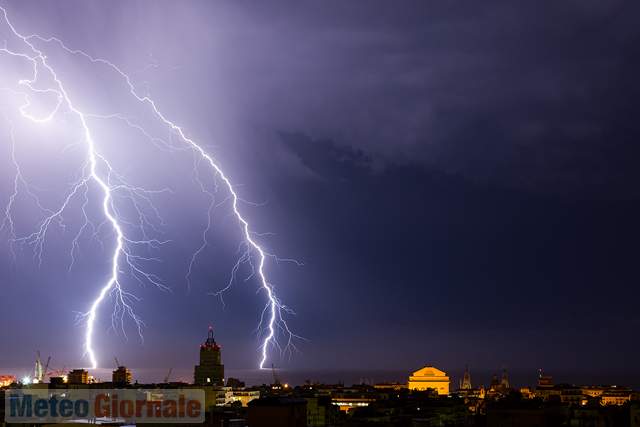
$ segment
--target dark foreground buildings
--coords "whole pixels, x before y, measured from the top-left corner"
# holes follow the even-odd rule
[[[307,401],[302,398],[283,397],[273,396],[255,400],[249,403],[248,408],[248,425],[252,427],[271,427],[275,426],[290,427],[307,427]]]

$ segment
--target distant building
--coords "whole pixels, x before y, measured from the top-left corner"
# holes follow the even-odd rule
[[[307,404],[307,427],[317,427],[334,426],[337,420],[339,411],[336,405],[333,405],[330,396],[315,396],[313,397],[305,397]]]
[[[553,377],[548,375],[544,375],[542,369],[539,370],[538,383],[535,392],[535,397],[540,398],[544,400],[557,399],[561,399],[561,389],[554,387]]]
[[[497,374],[493,374],[492,377],[489,387],[489,391],[496,391],[499,389],[500,385],[500,383],[498,379]]]
[[[508,395],[511,390],[511,387],[508,375],[507,370],[503,368],[502,377],[499,379],[497,374],[494,374],[488,389],[486,393],[486,398],[491,399],[498,399]]]
[[[87,370],[83,369],[75,369],[70,371],[67,377],[67,383],[72,385],[87,384],[89,383],[89,374]]]
[[[589,397],[594,398],[600,398],[604,392],[606,388],[602,386],[581,386],[583,394]]]
[[[114,385],[119,386],[123,386],[130,385],[132,381],[132,374],[130,370],[122,365],[112,372],[112,381]]]
[[[407,383],[389,382],[385,382],[383,383],[377,383],[373,385],[374,389],[379,390],[391,390],[395,391],[406,390],[407,388]]]
[[[511,388],[509,379],[508,374],[506,368],[504,368],[503,371],[501,380],[500,385],[501,391],[505,392]]]
[[[209,327],[208,338],[200,347],[200,364],[195,366],[194,375],[194,383],[197,385],[211,385],[224,386],[224,365],[222,364],[220,347],[216,342],[213,335],[213,331],[212,327]]]
[[[222,406],[228,403],[233,403],[233,390],[229,387],[225,387],[216,385],[212,385],[206,386],[201,385],[201,386],[196,388],[202,389],[205,393],[205,408],[209,408],[215,406]]]
[[[535,397],[535,394],[533,390],[528,386],[524,386],[526,387],[522,387],[519,389],[519,393],[526,399],[531,399]]]
[[[376,397],[367,393],[341,392],[332,392],[331,395],[333,405],[337,406],[340,411],[346,412],[350,412],[356,409],[366,407],[375,402],[376,401]]]
[[[425,391],[429,389],[434,389],[439,395],[448,395],[449,391],[450,379],[445,372],[438,369],[432,366],[427,366],[417,371],[416,371],[409,377],[408,386],[409,390],[414,390]]]
[[[51,376],[49,382],[50,386],[54,388],[59,387],[64,387],[67,382],[67,377],[59,376]]]
[[[245,387],[245,383],[242,381],[236,378],[231,377],[227,379],[227,387],[230,387],[234,389],[240,389]]]
[[[540,389],[545,389],[552,388],[554,384],[553,383],[553,377],[548,375],[544,375],[542,369],[539,370],[538,383],[537,388]]]
[[[612,405],[616,405],[621,406],[625,404],[630,401],[631,397],[631,390],[629,389],[612,386],[601,395],[600,400],[601,404],[605,406]]]
[[[229,399],[226,403],[240,402],[243,407],[247,407],[250,402],[260,398],[260,391],[256,390],[233,390]]]
[[[588,397],[584,394],[582,389],[578,386],[566,384],[567,385],[559,386],[555,387],[560,389],[560,401],[565,404],[572,405],[586,405],[588,402]]]
[[[16,382],[16,377],[11,375],[0,375],[0,387],[7,387],[12,384]]]
[[[460,382],[460,389],[463,390],[471,390],[472,388],[471,378],[468,366],[465,366],[465,371],[462,379]]]

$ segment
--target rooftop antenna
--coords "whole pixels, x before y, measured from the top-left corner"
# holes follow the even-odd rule
[[[280,385],[280,381],[276,373],[276,372],[273,362],[271,367],[272,369],[272,373],[273,377],[274,385]]]

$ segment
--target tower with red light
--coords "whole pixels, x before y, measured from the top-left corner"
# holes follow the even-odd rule
[[[209,385],[224,386],[224,365],[222,364],[220,347],[215,341],[213,333],[213,329],[210,325],[208,333],[208,337],[204,343],[200,347],[200,364],[195,366],[194,375],[194,383],[198,385]]]

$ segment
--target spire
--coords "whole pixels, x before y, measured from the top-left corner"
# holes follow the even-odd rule
[[[470,373],[468,367],[468,365],[465,365],[465,370],[462,382],[460,388],[464,390],[468,390],[472,389],[471,378]]]
[[[218,349],[220,348],[217,344],[215,340],[213,330],[213,326],[209,326],[208,332],[208,336],[206,340],[201,346],[201,348],[211,348]]]
[[[505,390],[510,388],[510,385],[507,370],[506,368],[503,368],[501,383],[502,388],[505,389]]]
[[[491,383],[490,386],[490,390],[494,390],[493,391],[497,390],[500,384],[499,380],[498,379],[497,374],[494,373],[492,377]]]

